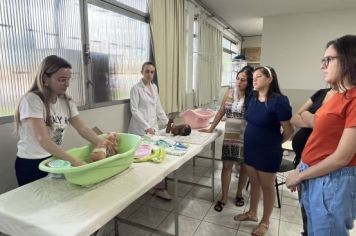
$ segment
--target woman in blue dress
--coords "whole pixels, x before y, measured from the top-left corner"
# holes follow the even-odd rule
[[[283,154],[281,144],[289,138],[293,133],[293,128],[290,122],[292,115],[292,110],[287,97],[282,94],[279,87],[276,73],[274,69],[270,67],[260,67],[255,69],[253,76],[253,84],[255,92],[250,99],[247,110],[245,114],[247,125],[244,136],[244,155],[247,173],[251,184],[251,196],[250,207],[248,211],[233,218],[237,221],[253,221],[258,222],[257,213],[258,204],[260,197],[260,191],[262,188],[264,209],[262,219],[251,235],[265,235],[269,226],[269,219],[273,209],[275,200],[275,190],[274,186],[276,175],[281,163]],[[283,130],[281,133],[281,126]]]

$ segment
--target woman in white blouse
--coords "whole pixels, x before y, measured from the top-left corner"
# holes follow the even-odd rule
[[[130,107],[132,115],[129,126],[128,132],[139,135],[151,134],[155,134],[159,129],[159,124],[166,126],[168,122],[168,119],[162,107],[159,99],[158,90],[157,86],[152,82],[154,78],[155,70],[155,65],[151,62],[145,62],[142,66],[141,72],[143,77],[137,84],[132,87],[130,94]],[[165,181],[163,181],[156,186],[152,192],[159,197],[169,200],[171,199],[171,197],[166,190],[166,186]]]

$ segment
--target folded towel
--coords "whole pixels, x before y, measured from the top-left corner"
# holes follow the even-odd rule
[[[170,155],[179,156],[183,156],[185,153],[186,155],[187,149],[178,149],[175,147],[170,147],[165,149],[167,154]]]
[[[163,148],[166,148],[174,146],[176,142],[172,140],[168,139],[159,139],[156,141],[156,145]]]
[[[137,150],[136,151],[134,156],[136,159],[141,157],[148,156],[150,155],[152,151],[152,147],[150,145],[146,144],[140,144]]]

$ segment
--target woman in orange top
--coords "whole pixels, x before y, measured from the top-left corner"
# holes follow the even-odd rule
[[[302,183],[303,192],[301,198],[301,202],[306,211],[308,219],[308,235],[319,236],[343,236],[349,235],[348,230],[352,229],[356,215],[356,36],[347,35],[328,43],[322,61],[321,67],[325,81],[331,85],[333,93],[315,114],[313,131],[307,142],[302,154],[302,161],[295,171],[290,174],[287,179],[287,187],[294,191],[299,183]]]

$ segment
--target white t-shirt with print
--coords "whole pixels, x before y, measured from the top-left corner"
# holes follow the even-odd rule
[[[18,149],[17,156],[21,158],[32,159],[39,159],[47,157],[52,155],[42,148],[37,140],[33,129],[29,126],[27,118],[41,118],[46,121],[46,111],[45,106],[39,96],[31,92],[29,92],[21,99],[19,107],[20,120],[19,131],[19,135],[20,139],[17,145]],[[53,141],[60,146],[62,143],[66,127],[69,123],[69,119],[75,116],[79,114],[76,106],[73,101],[69,101],[71,112],[71,117],[69,117],[69,113],[68,106],[64,98],[58,97],[58,98],[55,104],[50,103],[50,117],[52,121],[53,128],[51,130],[48,126],[48,131]]]

